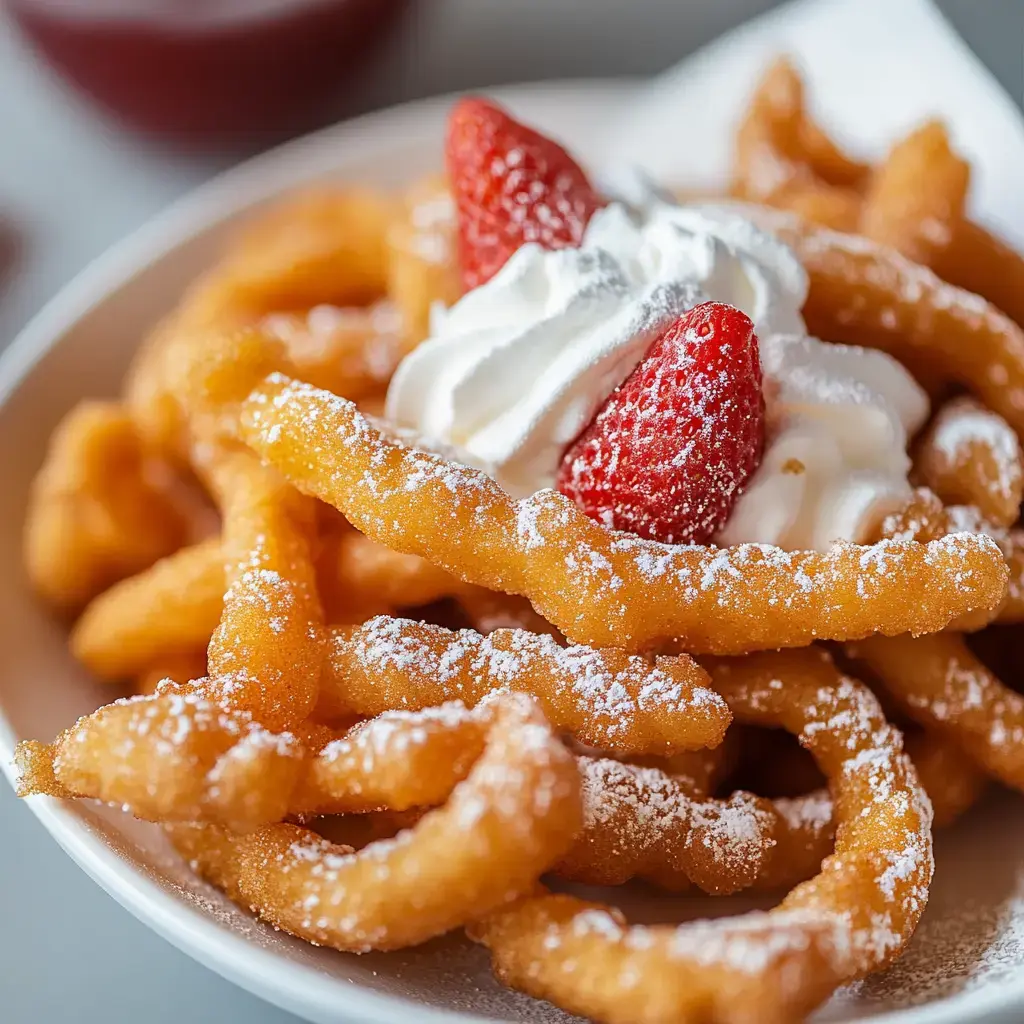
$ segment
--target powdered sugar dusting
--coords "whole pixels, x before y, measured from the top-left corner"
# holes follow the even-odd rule
[[[515,630],[497,630],[485,637],[468,629],[452,632],[412,621],[381,616],[367,621],[354,636],[342,639],[344,658],[353,657],[369,677],[384,670],[422,681],[431,688],[432,700],[459,699],[474,702],[495,688],[522,689],[540,696],[555,724],[613,745],[629,743],[638,730],[660,734],[670,746],[675,715],[693,724],[728,720],[725,704],[713,690],[697,681],[692,664],[684,659],[665,658],[654,660],[576,645],[561,647],[552,637]]]
[[[777,798],[774,802],[777,809],[792,830],[797,831],[809,830],[818,831],[825,829],[831,822],[833,814],[833,804],[828,790],[824,789],[800,797],[792,798]]]
[[[415,203],[410,211],[409,221],[413,230],[405,242],[415,254],[428,263],[440,266],[449,266],[454,260],[454,238],[456,222],[454,201],[449,191],[441,190]]]
[[[1016,433],[1002,417],[969,398],[961,398],[947,404],[939,413],[929,433],[930,452],[939,470],[946,473],[952,473],[966,466],[981,453],[986,454],[995,473],[992,483],[1004,497],[1018,492],[1021,485],[1021,449]]]
[[[364,391],[367,384],[386,384],[391,377],[402,355],[401,336],[403,324],[400,309],[391,300],[382,300],[367,308],[340,307],[328,304],[315,305],[303,315],[288,313],[273,313],[263,319],[262,328],[286,343],[289,357],[301,372],[311,372],[320,377],[326,374],[332,385],[347,394]]]
[[[766,803],[741,792],[725,800],[691,798],[679,781],[659,769],[628,764],[609,759],[580,756],[578,762],[581,771],[584,817],[578,843],[599,842],[616,860],[617,877],[624,878],[666,868],[681,872],[710,892],[733,891],[758,874],[776,842],[772,839],[773,818]],[[614,845],[597,837],[614,835]]]
[[[814,703],[805,704],[805,720],[800,739],[813,751],[826,751],[832,746],[849,751],[841,763],[841,786],[854,786],[866,804],[859,817],[877,821],[877,827],[890,829],[893,841],[902,833],[900,845],[879,844],[871,871],[873,884],[884,901],[879,909],[851,908],[842,915],[849,927],[851,965],[877,963],[904,944],[926,904],[934,868],[931,837],[932,807],[905,752],[899,732],[887,722],[875,697],[864,685],[844,677],[836,686],[822,689]],[[858,856],[844,844],[857,841],[843,838],[842,823],[834,860],[837,865],[847,856]],[[799,906],[798,888],[791,897]]]

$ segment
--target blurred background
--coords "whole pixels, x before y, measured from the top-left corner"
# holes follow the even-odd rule
[[[653,75],[725,30],[776,5],[775,0],[0,0],[0,349],[55,291],[95,256],[175,198],[231,164],[301,130],[403,101],[444,92],[525,80]],[[247,1024],[287,1024],[295,1019],[260,1003],[184,957],[122,911],[68,860],[5,785],[0,788],[0,1023],[45,1024],[54,1021],[166,1024],[245,1020]],[[1024,100],[1024,0],[938,0],[937,4],[1019,104]]]

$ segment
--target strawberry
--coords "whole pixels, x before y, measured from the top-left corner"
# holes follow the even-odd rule
[[[525,242],[536,242],[548,249],[578,247],[590,217],[604,203],[581,168],[560,145],[515,121],[497,105],[479,98],[463,98],[450,113],[446,142],[447,170],[457,210],[459,254],[464,287],[469,290],[489,280]]]
[[[751,320],[739,310],[724,303],[706,302],[677,318],[655,341],[635,370],[609,397],[563,457],[556,486],[585,512],[609,527],[667,543],[706,543],[724,526],[743,488],[760,463],[765,438],[765,408],[758,343]]]

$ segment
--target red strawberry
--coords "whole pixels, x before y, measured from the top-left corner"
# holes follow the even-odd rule
[[[556,486],[590,516],[611,527],[667,543],[706,543],[726,523],[735,503],[762,458],[765,432],[765,411],[758,343],[751,320],[734,306],[707,301],[676,319],[651,347],[631,375],[609,398],[563,457]]]
[[[559,144],[520,124],[492,102],[477,98],[464,98],[456,104],[449,117],[446,144],[447,170],[458,213],[459,253],[464,287],[468,290],[488,281],[525,242],[536,242],[548,249],[579,246],[591,215],[604,204],[583,171]]]

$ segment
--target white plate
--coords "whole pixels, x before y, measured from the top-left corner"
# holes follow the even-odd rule
[[[173,303],[185,283],[210,260],[231,221],[291,187],[326,177],[395,185],[437,166],[443,118],[450,101],[442,98],[373,115],[287,145],[224,176],[176,206],[82,274],[33,321],[0,360],[0,575],[0,756],[6,771],[17,739],[49,736],[110,697],[79,670],[66,653],[63,627],[49,619],[27,591],[20,566],[20,541],[26,490],[54,423],[79,396],[113,394],[141,332]],[[105,808],[33,797],[31,808],[63,848],[121,904],[189,955],[259,996],[320,1024],[462,1020],[554,1021],[568,1019],[547,1006],[503,990],[492,981],[483,952],[454,936],[402,953],[356,957],[319,949],[277,933],[255,921],[191,875],[155,828]],[[911,950],[896,969],[838,997],[819,1015],[822,1021],[848,1021],[866,1016],[900,1024],[1017,1020],[1024,1011],[1024,914],[1020,876],[1024,866],[1024,816],[1016,799],[1000,796],[939,839],[939,871],[933,902]],[[499,94],[521,115],[566,138],[584,158],[597,151],[600,130],[621,107],[630,90],[622,84],[581,83],[502,90]],[[679,916],[681,902],[624,892],[636,914],[646,919]],[[690,901],[687,913],[722,913],[736,902]]]

